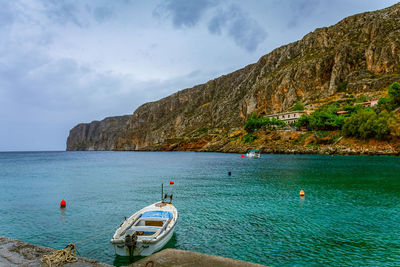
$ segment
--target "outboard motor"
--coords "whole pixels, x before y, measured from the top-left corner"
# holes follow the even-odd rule
[[[128,247],[129,251],[130,258],[134,257],[133,256],[134,249],[136,246],[137,241],[137,237],[135,233],[134,233],[131,235],[127,234],[125,237],[125,246]]]

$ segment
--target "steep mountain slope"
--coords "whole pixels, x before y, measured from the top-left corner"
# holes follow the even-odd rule
[[[158,101],[144,104],[135,111],[124,128],[119,134],[113,149],[123,150],[160,149],[171,148],[170,144],[190,144],[186,149],[198,149],[206,147],[227,135],[234,129],[242,126],[251,113],[266,114],[287,110],[298,100],[306,104],[334,94],[340,85],[347,84],[347,92],[379,90],[400,79],[400,3],[382,10],[355,15],[344,19],[335,25],[327,28],[320,28],[306,35],[302,40],[283,46],[260,58],[257,63],[249,65],[244,68],[192,88],[183,90]],[[66,149],[74,149],[74,142],[70,143]],[[78,149],[86,149],[82,145]],[[204,138],[198,139],[206,133]]]
[[[129,114],[124,116],[108,117],[101,121],[94,121],[90,123],[83,123],[79,124],[72,129],[70,131],[67,141],[67,150],[111,150],[115,149],[115,145],[118,135],[124,130],[127,123],[131,116]]]

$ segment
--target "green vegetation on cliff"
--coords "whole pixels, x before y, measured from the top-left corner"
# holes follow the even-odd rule
[[[296,123],[296,127],[300,128],[304,127],[310,130],[335,130],[340,129],[343,125],[344,121],[344,117],[337,115],[338,107],[337,102],[329,105],[322,107],[309,115],[304,114],[298,119]]]
[[[308,115],[304,114],[296,121],[295,126],[299,129],[304,129],[314,132],[317,138],[324,138],[328,135],[326,131],[341,131],[332,140],[337,138],[340,134],[344,136],[362,139],[367,139],[371,138],[383,140],[388,139],[389,135],[397,132],[399,127],[398,122],[392,111],[400,106],[400,84],[395,82],[388,87],[388,92],[389,98],[380,98],[377,106],[373,107],[366,107],[357,103],[365,102],[368,98],[363,94],[355,100],[337,101],[323,106],[319,108],[313,113]],[[258,117],[253,113],[248,119],[244,127],[248,134],[243,139],[245,143],[252,142],[258,137],[253,133],[258,130],[273,129],[283,128],[286,124],[282,121],[265,117]],[[295,108],[299,110],[302,106],[300,102],[296,102]],[[348,112],[338,116],[339,109]]]
[[[253,114],[248,118],[248,119],[244,127],[245,130],[249,133],[251,133],[258,130],[262,130],[274,128],[281,128],[285,126],[287,124],[283,121],[275,118],[270,119],[266,117],[257,117],[257,115]]]
[[[371,138],[384,139],[391,133],[396,133],[397,128],[399,127],[398,122],[392,111],[400,106],[400,85],[398,82],[394,82],[388,89],[389,98],[380,98],[376,107],[372,109],[370,108],[360,108],[345,120],[342,131],[343,135],[353,137],[365,139]]]
[[[309,115],[304,115],[297,120],[296,125],[299,128],[306,128],[311,131],[320,130],[341,130],[344,136],[353,137],[364,139],[374,138],[379,139],[385,139],[390,134],[394,132],[397,126],[397,120],[392,111],[400,105],[400,85],[398,82],[394,82],[388,89],[389,98],[380,98],[377,106],[373,108],[365,107],[362,105],[358,105],[346,104],[342,109],[349,112],[343,116],[337,115],[339,103],[335,102],[329,105],[324,106],[313,113]],[[362,95],[356,102],[363,102],[367,100],[366,96]]]
[[[390,133],[389,124],[390,120],[394,120],[394,118],[388,111],[384,110],[379,113],[371,109],[366,108],[360,110],[346,119],[342,131],[343,135],[346,136],[359,138],[366,139],[370,138],[383,139]]]
[[[299,101],[298,100],[292,109],[292,111],[303,111],[304,109],[304,105]]]

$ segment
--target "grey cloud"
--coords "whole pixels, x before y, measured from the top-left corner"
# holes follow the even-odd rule
[[[0,16],[0,28],[13,23],[14,18],[10,4],[10,2],[8,1],[3,1],[2,3],[1,1]]]
[[[208,29],[210,33],[219,35],[225,32],[230,37],[231,37],[238,46],[250,52],[256,50],[259,44],[266,40],[267,34],[263,28],[259,25],[257,21],[250,17],[248,14],[241,10],[239,6],[235,5],[231,5],[227,8],[219,7],[208,23]],[[167,0],[160,5],[153,11],[153,15],[159,17],[167,16],[171,17],[174,28],[192,27],[199,23],[202,17],[209,9],[214,8],[222,3],[221,1],[200,0],[196,1],[178,0]]]
[[[260,26],[256,20],[252,19],[249,15],[242,11],[239,7],[235,5],[231,5],[228,9],[219,9],[217,13],[210,21],[208,25],[209,31],[214,34],[222,34],[226,28],[227,33],[234,41],[238,46],[245,49],[250,52],[256,50],[259,44],[263,42],[266,38],[267,34],[264,29]]]
[[[97,22],[103,22],[111,18],[113,14],[113,10],[109,7],[96,7],[93,12],[94,17]]]
[[[288,22],[287,26],[290,28],[294,28],[295,27],[305,18],[312,16],[319,7],[320,3],[320,0],[297,0],[295,1],[287,1],[290,11],[291,9],[290,14],[291,14],[288,18]],[[282,5],[282,0],[276,2],[277,5]]]
[[[218,4],[219,1],[205,0],[198,0],[194,1],[184,0],[166,0],[154,10],[153,14],[154,16],[163,17],[164,15],[172,17],[172,22],[175,28],[188,27],[192,27],[196,25],[200,20],[204,13],[210,8]]]
[[[214,16],[210,21],[208,25],[208,28],[211,33],[220,35],[221,33],[222,35],[222,29],[226,26],[228,18],[227,15],[227,13],[222,10],[218,11],[219,15]]]
[[[70,1],[48,0],[40,0],[44,8],[44,15],[54,22],[61,25],[65,25],[70,23],[80,27],[86,26],[90,23],[89,20],[91,17],[97,22],[103,22],[112,18],[116,8],[124,5],[128,5],[131,3],[126,1],[121,3],[108,1]]]
[[[78,26],[82,26],[83,22],[80,18],[80,10],[79,5],[76,1],[71,1],[47,0],[41,0],[44,7],[46,16],[54,22],[63,25],[70,23],[74,24]]]

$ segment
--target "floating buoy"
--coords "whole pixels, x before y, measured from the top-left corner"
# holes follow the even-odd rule
[[[170,181],[170,185],[174,185],[174,182],[172,181]]]
[[[231,172],[229,170],[228,175],[229,176],[231,176]]]
[[[60,208],[65,208],[66,206],[66,201],[63,199],[60,203]]]
[[[304,196],[305,194],[303,190],[300,190],[300,196]]]
[[[242,154],[241,157],[242,158],[246,157]]]

